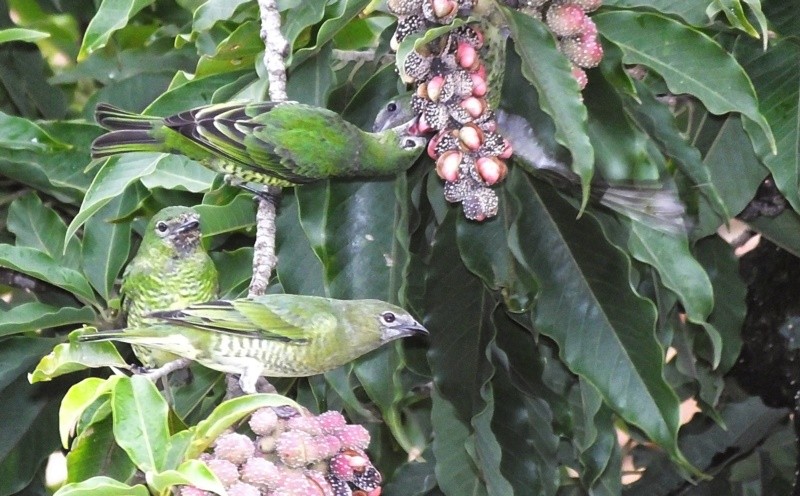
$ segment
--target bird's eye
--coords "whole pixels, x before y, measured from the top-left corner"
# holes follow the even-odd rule
[[[390,102],[387,106],[387,110],[390,112],[395,112],[397,109],[397,104],[393,102]]]
[[[406,139],[403,144],[403,148],[406,149],[416,148],[417,142],[411,139]]]
[[[396,320],[396,316],[391,312],[386,312],[381,315],[382,320],[386,323],[391,323],[395,321]]]
[[[167,231],[168,227],[166,223],[162,221],[161,221],[156,224],[156,228],[159,232],[163,233]]]

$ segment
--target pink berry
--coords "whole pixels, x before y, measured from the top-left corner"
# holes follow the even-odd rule
[[[251,439],[245,435],[237,433],[228,433],[217,438],[214,448],[214,453],[217,458],[227,460],[236,465],[240,465],[248,458],[253,455],[255,448]]]
[[[472,68],[476,63],[478,59],[478,55],[477,52],[473,46],[466,42],[459,42],[458,45],[456,55],[456,59],[459,65],[464,68]]]
[[[239,481],[239,474],[237,466],[227,460],[221,459],[213,459],[205,462],[208,467],[226,488]]]
[[[290,430],[282,433],[279,437],[276,444],[276,450],[281,460],[287,466],[295,468],[304,466],[319,460],[319,455],[314,448],[313,437],[309,434],[303,431],[295,430]]]
[[[315,470],[305,470],[305,475],[310,484],[309,487],[317,490],[320,496],[337,496],[328,482],[327,483],[326,476],[322,473]]]
[[[346,425],[346,419],[340,412],[334,411],[325,411],[317,417],[324,433],[331,434],[338,428]]]
[[[439,101],[441,95],[441,91],[444,84],[444,77],[440,75],[435,75],[427,84],[427,94],[429,99],[435,102]]]
[[[480,148],[480,147],[483,142],[483,132],[476,126],[472,124],[466,124],[459,131],[459,138],[464,145],[469,150],[474,151]]]
[[[279,471],[276,465],[272,462],[263,458],[258,457],[254,457],[247,460],[243,465],[241,469],[241,480],[258,487],[274,487],[277,483],[280,477]]]
[[[485,79],[477,73],[474,72],[470,74],[472,81],[473,88],[472,93],[475,96],[482,97],[487,93],[488,89]]]
[[[314,437],[314,442],[315,450],[318,452],[321,459],[326,459],[331,457],[338,453],[341,450],[342,444],[337,436],[330,434]]]
[[[480,157],[476,162],[476,167],[481,177],[487,185],[493,185],[505,178],[507,171],[507,167],[503,161],[494,157]]]
[[[570,3],[552,4],[546,13],[546,22],[551,31],[558,36],[572,36],[581,32],[586,15],[580,6]]]
[[[314,436],[322,434],[322,428],[316,417],[310,416],[298,416],[289,420],[286,425],[288,430],[299,430],[305,432]]]
[[[473,118],[477,118],[485,111],[486,107],[486,103],[483,99],[477,98],[473,96],[465,99],[460,102],[460,106],[466,110]]]
[[[338,429],[335,434],[341,441],[344,448],[361,449],[365,449],[368,447],[370,440],[370,435],[366,428],[358,424],[349,424]],[[445,153],[440,159],[444,157]]]
[[[436,170],[439,177],[447,181],[455,181],[458,177],[460,165],[463,157],[461,152],[453,150],[444,153],[436,160]],[[342,446],[351,447],[341,436],[340,432],[337,432],[337,436],[342,442]],[[347,441],[349,442],[349,437]]]
[[[599,8],[602,4],[602,0],[573,0],[576,4],[582,8],[586,12],[590,12],[595,10]]]
[[[254,433],[261,436],[271,434],[278,424],[278,416],[272,408],[266,407],[268,408],[262,408],[254,412],[250,417],[249,424]]]
[[[585,15],[582,26],[579,32],[582,36],[596,36],[598,32],[596,25],[590,17],[586,16]]]
[[[562,38],[560,41],[560,49],[569,59],[577,65],[583,68],[589,68],[598,66],[603,56],[603,49],[597,37],[591,37],[577,36],[579,37]]]
[[[578,83],[581,90],[585,88],[588,83],[588,77],[585,71],[573,63],[571,69],[571,73],[573,77]]]
[[[252,485],[242,482],[238,482],[226,490],[229,496],[261,496],[261,491],[256,487]]]

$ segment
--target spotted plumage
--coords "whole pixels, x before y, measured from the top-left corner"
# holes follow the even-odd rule
[[[201,244],[200,217],[193,209],[185,207],[167,207],[153,216],[146,228],[137,254],[126,267],[121,288],[128,327],[136,327],[148,323],[148,314],[161,310],[172,310],[214,299],[218,296],[218,274],[213,262]],[[134,346],[134,352],[143,365],[150,367],[159,366],[177,357],[160,351]]]
[[[82,341],[115,340],[175,354],[222,372],[239,374],[243,391],[253,393],[259,376],[292,377],[315,375],[342,365],[392,340],[416,334],[427,334],[426,330],[401,308],[378,300],[357,300],[349,301],[298,295],[272,294],[249,298],[215,301],[191,305],[183,309],[152,313],[151,317],[159,319],[138,327],[80,336]]]

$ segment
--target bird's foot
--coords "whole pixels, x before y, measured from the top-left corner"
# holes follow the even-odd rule
[[[268,202],[277,208],[280,201],[280,188],[276,186],[266,185],[262,188],[253,186],[249,183],[238,178],[230,174],[224,176],[226,182],[232,186],[240,188],[251,193],[257,197],[259,201],[264,201]]]
[[[159,379],[165,377],[170,373],[187,367],[191,364],[191,360],[184,358],[179,358],[169,362],[158,368],[150,369],[142,368],[145,372],[138,372],[142,375],[155,382]]]

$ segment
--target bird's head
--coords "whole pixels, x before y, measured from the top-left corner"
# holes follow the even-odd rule
[[[417,335],[429,336],[429,331],[412,317],[409,313],[399,307],[383,302],[376,301],[374,303],[377,313],[374,317],[377,321],[378,326],[380,330],[380,337],[382,344],[399,338]]]
[[[374,122],[372,131],[377,133],[396,128],[400,128],[406,130],[414,131],[413,127],[417,122],[417,115],[411,107],[411,101],[412,93],[408,93],[398,96],[387,102],[377,115]]]
[[[144,242],[160,243],[180,253],[186,253],[194,250],[199,246],[201,235],[199,214],[194,210],[188,207],[176,206],[162,209],[151,219],[146,229]]]

